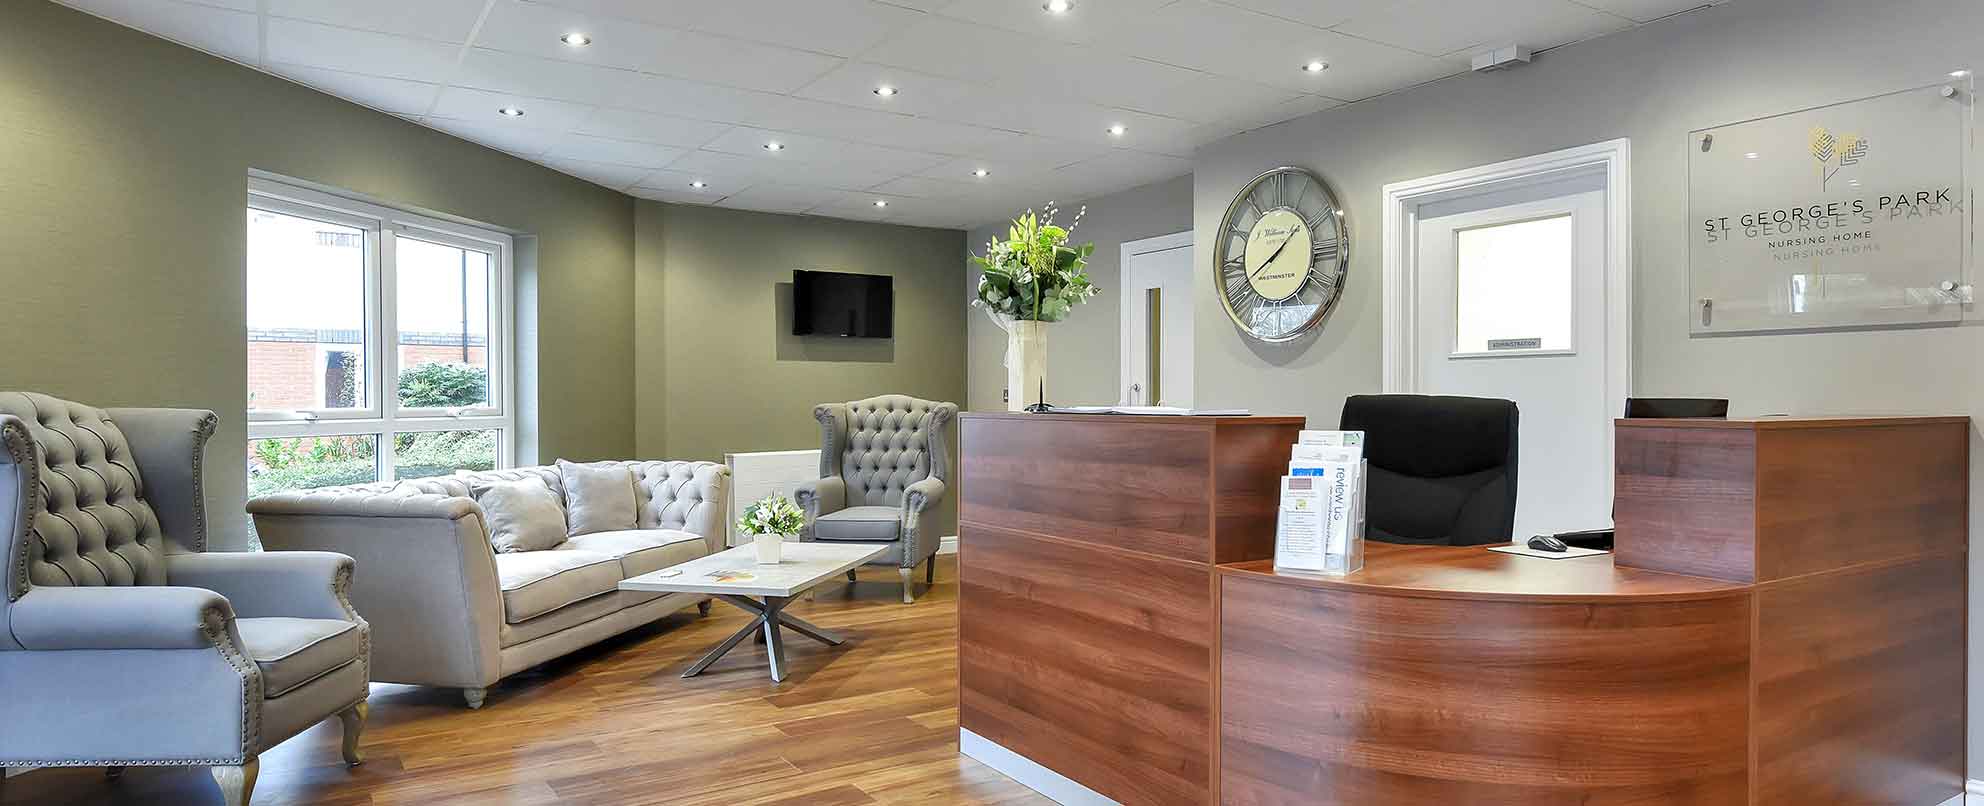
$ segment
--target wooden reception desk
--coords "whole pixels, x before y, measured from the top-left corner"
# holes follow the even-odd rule
[[[1271,561],[1273,489],[1298,424],[1279,418],[1082,418],[965,414],[962,446],[960,720],[966,751],[1069,801],[1141,804],[1940,804],[1963,790],[1968,426],[1965,417],[1618,421],[1615,554],[1577,559],[1530,559],[1470,548],[1370,545],[1365,570],[1340,578],[1275,573]]]

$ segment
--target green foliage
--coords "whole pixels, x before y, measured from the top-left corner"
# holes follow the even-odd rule
[[[399,374],[399,388],[400,406],[413,407],[454,408],[487,403],[489,374],[485,368],[461,363],[429,363],[406,368]]]
[[[1056,209],[1050,202],[1042,216],[1030,211],[1013,221],[1006,240],[989,242],[984,256],[974,255],[969,260],[982,271],[974,305],[984,307],[1002,319],[1056,322],[1066,319],[1074,305],[1085,302],[1099,291],[1088,279],[1084,267],[1096,248],[1092,242],[1071,247],[1068,238],[1085,213],[1084,207],[1067,229],[1052,224]]]
[[[752,535],[776,534],[781,535],[797,534],[803,527],[804,513],[792,499],[778,494],[772,494],[748,506],[737,524],[739,532]]]
[[[251,442],[249,469],[249,495],[376,481],[377,456],[375,438],[368,436],[281,438]],[[457,470],[492,470],[496,454],[496,433],[492,431],[399,433],[394,439],[397,478],[406,479],[447,475]]]

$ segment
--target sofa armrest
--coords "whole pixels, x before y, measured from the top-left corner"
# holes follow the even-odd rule
[[[942,536],[931,529],[922,528],[921,519],[922,515],[936,508],[941,502],[947,490],[946,483],[941,479],[931,475],[904,488],[902,523],[904,545],[903,556],[903,567],[912,567],[936,553],[941,543]]]
[[[804,512],[805,516],[800,540],[809,541],[814,539],[814,521],[820,517],[845,509],[846,494],[844,480],[837,476],[827,476],[816,480],[800,484],[794,491],[795,501]]]
[[[190,551],[205,551],[208,537],[202,468],[205,447],[219,425],[215,412],[204,410],[152,408],[114,408],[105,410],[107,416],[125,436],[144,482],[144,496],[158,517],[164,535]]]
[[[12,414],[0,414],[0,542],[0,576],[8,582],[0,592],[0,601],[10,601],[26,592],[28,587],[19,554],[27,551],[26,535],[40,506],[39,464],[35,454],[36,447],[23,420]],[[0,645],[6,642],[4,636],[0,636]]]
[[[13,636],[23,649],[34,651],[90,650],[158,650],[211,648],[222,645],[238,646],[238,638],[230,633],[234,613],[227,599],[214,591],[198,588],[162,586],[137,586],[129,587],[37,587],[12,604],[9,621]]]
[[[372,680],[379,682],[478,688],[493,684],[501,676],[500,629],[505,620],[494,556],[481,507],[468,498],[331,487],[317,491],[261,496],[247,505],[264,546],[276,555],[293,551],[330,552],[352,558],[358,570],[348,586],[347,599],[370,628]]]
[[[302,551],[275,552],[221,552],[171,555],[166,559],[167,581],[173,585],[208,589],[225,596],[242,617],[281,617],[361,621],[346,596],[356,564],[351,557],[333,552]]]

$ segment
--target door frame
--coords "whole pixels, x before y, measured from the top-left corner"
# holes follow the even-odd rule
[[[1606,396],[1614,413],[1623,414],[1625,401],[1630,391],[1633,325],[1632,225],[1629,139],[1622,138],[1385,185],[1383,189],[1383,390],[1388,393],[1415,393],[1419,386],[1417,367],[1418,314],[1417,242],[1420,206],[1540,183],[1595,169],[1604,171],[1606,216],[1605,274],[1606,278],[1605,330]]]
[[[1125,394],[1132,377],[1131,359],[1134,349],[1134,337],[1128,326],[1136,299],[1129,277],[1133,256],[1192,247],[1194,243],[1194,231],[1188,231],[1124,242],[1120,245],[1118,266],[1119,306],[1118,330],[1119,334],[1119,368],[1117,390],[1119,396]],[[1196,276],[1196,265],[1192,272]],[[1196,254],[1192,262],[1196,264]]]

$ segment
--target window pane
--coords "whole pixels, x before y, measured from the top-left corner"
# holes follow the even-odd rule
[[[498,430],[400,433],[394,436],[395,460],[394,479],[403,480],[448,475],[458,470],[485,471],[496,467]]]
[[[266,411],[366,408],[365,232],[361,229],[251,208],[247,212],[248,409]]]
[[[274,492],[377,481],[376,435],[302,437],[250,440],[248,447],[249,493],[251,497]]]
[[[1567,349],[1571,348],[1573,278],[1572,217],[1565,216],[1461,230],[1457,240],[1457,351],[1463,353],[1529,349]]]
[[[445,407],[486,406],[490,402],[488,362],[491,254],[402,237],[396,240],[398,341],[400,374],[398,385],[399,402],[404,407]]]

